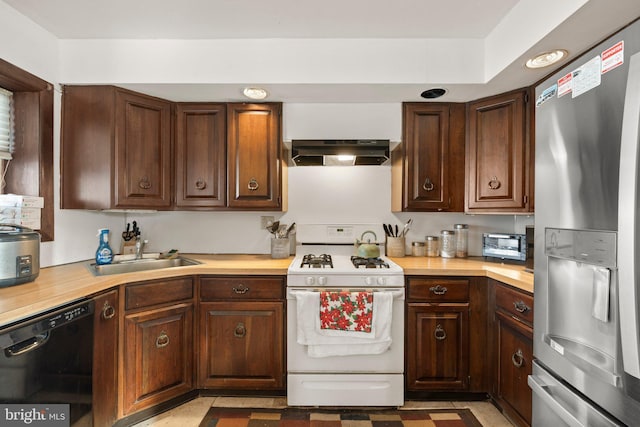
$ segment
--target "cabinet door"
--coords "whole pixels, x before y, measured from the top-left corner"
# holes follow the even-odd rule
[[[281,104],[277,104],[227,104],[227,113],[228,185],[228,206],[233,208],[254,209],[281,209],[281,185],[282,181],[281,168]]]
[[[175,164],[176,172],[176,207],[213,207],[226,206],[226,108],[224,104],[178,104],[176,108],[176,135],[175,144],[176,160]]]
[[[156,208],[169,207],[171,203],[171,107],[170,102],[122,90],[116,90],[115,174],[115,207],[121,208],[150,207]]]
[[[284,389],[284,302],[210,302],[201,304],[200,333],[201,339],[199,377],[199,386],[203,388],[270,389]]]
[[[527,124],[525,103],[526,91],[518,91],[470,103],[468,114],[469,119],[467,153],[466,212],[527,212],[529,208],[529,160],[528,139],[526,135]]]
[[[468,328],[469,304],[445,304],[433,305],[426,303],[409,303],[407,321],[407,389],[415,391],[420,390],[465,390],[468,386],[468,348],[469,336]]]
[[[464,106],[457,104],[404,103],[403,108],[403,200],[402,211],[463,211],[464,182],[462,178],[464,169]]]
[[[529,326],[524,325],[501,313],[497,313],[498,331],[498,372],[497,391],[498,397],[503,404],[505,411],[511,418],[516,420],[520,425],[527,426],[531,425],[532,401],[532,393],[527,383],[527,379],[533,369],[531,363],[533,359],[532,330]]]
[[[140,409],[154,405],[190,391],[193,385],[193,303],[186,303],[125,315],[124,320],[123,414],[127,415]]]
[[[118,313],[118,289],[102,294],[95,298],[94,325],[93,377],[93,410],[93,426],[110,426],[116,421],[118,392],[117,383]]]

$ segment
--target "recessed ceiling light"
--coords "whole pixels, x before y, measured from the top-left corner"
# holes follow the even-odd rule
[[[255,87],[248,87],[244,88],[243,93],[246,97],[253,99],[261,100],[266,98],[268,96],[268,92],[264,89]]]
[[[549,51],[541,53],[530,59],[526,63],[526,68],[534,69],[546,67],[551,65],[565,58],[568,54],[567,50],[560,49],[556,49],[558,50]]]
[[[434,88],[423,91],[420,96],[426,99],[431,99],[438,98],[442,96],[446,93],[446,90],[441,88]]]

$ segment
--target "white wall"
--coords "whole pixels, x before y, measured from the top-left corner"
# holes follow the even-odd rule
[[[390,167],[315,168],[301,167],[289,169],[289,209],[287,213],[269,212],[191,212],[111,213],[59,210],[60,96],[59,89],[55,95],[54,116],[54,145],[55,241],[41,244],[41,266],[55,265],[93,258],[97,245],[97,229],[105,227],[112,229],[112,242],[115,249],[119,249],[120,235],[127,222],[137,220],[149,244],[148,251],[165,251],[172,248],[185,252],[208,253],[269,253],[269,232],[260,228],[260,216],[272,215],[284,222],[388,222],[402,224],[412,217],[415,223],[407,241],[419,239],[461,222],[470,224],[470,254],[479,254],[479,234],[484,231],[515,231],[525,223],[534,223],[532,218],[516,219],[512,216],[468,216],[461,214],[429,213],[390,213]],[[0,37],[13,42],[0,44],[0,57],[56,85],[61,81],[74,83],[87,82],[114,83],[125,81],[143,82],[148,79],[197,82],[211,79],[212,73],[193,73],[189,63],[173,61],[165,68],[156,68],[162,55],[166,58],[168,42],[151,44],[157,48],[150,51],[154,60],[148,63],[139,53],[134,42],[65,42],[65,55],[58,55],[61,42],[0,1]],[[401,110],[399,104],[324,105],[296,103],[285,105],[284,139],[317,137],[334,138],[386,138],[397,142],[400,138]],[[179,49],[192,57],[204,57],[193,42],[186,50]],[[136,52],[128,61],[121,61],[123,52]],[[392,68],[380,69],[397,73],[402,67],[392,63]],[[282,63],[282,71],[302,63]],[[397,47],[395,42],[390,42],[389,50]],[[459,64],[452,64],[458,69],[465,69]],[[210,58],[207,67],[215,65]]]

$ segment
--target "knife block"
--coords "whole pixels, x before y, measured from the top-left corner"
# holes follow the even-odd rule
[[[125,255],[130,254],[134,254],[136,253],[136,249],[135,245],[136,241],[134,240],[130,240],[128,241],[122,240],[121,244],[120,253],[120,254]]]

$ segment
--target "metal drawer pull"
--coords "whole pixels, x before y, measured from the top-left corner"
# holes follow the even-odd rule
[[[167,335],[165,331],[161,331],[160,335],[156,338],[156,340],[155,344],[157,348],[163,348],[169,345],[170,340],[168,335]]]
[[[145,176],[140,179],[138,184],[141,189],[143,189],[147,190],[151,188],[151,183],[148,178],[148,177]]]
[[[259,185],[256,179],[255,178],[251,178],[248,184],[248,189],[251,191],[256,191],[259,187]]]
[[[499,189],[501,187],[501,183],[496,176],[493,176],[489,182],[488,185],[490,189],[495,190]]]
[[[198,190],[204,190],[206,187],[207,186],[206,181],[205,181],[201,178],[200,178],[196,181],[195,186],[195,188]]]
[[[242,323],[238,323],[235,328],[234,331],[234,337],[239,338],[243,338],[246,334],[246,328],[244,324]]]
[[[437,286],[429,288],[430,291],[436,295],[445,295],[448,289],[447,288],[440,285],[437,285]]]
[[[434,185],[432,181],[431,181],[429,177],[428,176],[425,180],[425,181],[422,186],[422,187],[424,190],[429,192],[434,190]]]
[[[434,333],[435,338],[438,340],[442,340],[446,339],[447,336],[446,331],[442,328],[441,324],[437,324]]]
[[[241,284],[237,287],[233,287],[232,289],[235,294],[243,294],[247,293],[250,289],[250,288],[245,286],[244,284]]]
[[[114,317],[115,315],[115,308],[107,302],[105,302],[105,303],[102,310],[101,316],[104,320],[108,320]]]
[[[514,305],[515,310],[519,312],[520,313],[524,313],[529,311],[531,309],[524,303],[525,302],[521,300],[513,303]]]
[[[519,348],[512,356],[512,362],[515,367],[519,368],[523,366],[525,360],[522,352]]]

